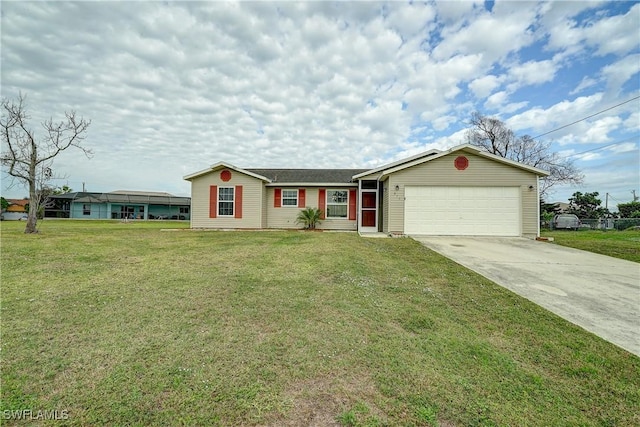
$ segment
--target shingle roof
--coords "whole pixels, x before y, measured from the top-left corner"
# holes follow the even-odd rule
[[[367,171],[367,169],[253,169],[246,170],[255,174],[263,176],[269,179],[274,183],[322,183],[324,184],[329,183],[344,184],[353,182],[352,177],[357,174]]]
[[[14,205],[23,206],[23,207],[29,204],[29,199],[5,199],[9,204]]]

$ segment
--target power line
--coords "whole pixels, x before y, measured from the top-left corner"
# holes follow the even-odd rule
[[[640,135],[638,135],[622,140],[615,142],[599,147],[588,150],[570,155],[565,157],[568,157],[566,158],[572,157],[591,152],[596,151],[616,145],[624,143],[635,139],[639,137],[640,137]]]
[[[595,116],[603,113],[640,98],[640,95],[633,98],[613,106],[593,114],[573,122],[568,124],[552,130],[544,133],[537,136],[533,137],[533,140],[565,128],[586,120]]]

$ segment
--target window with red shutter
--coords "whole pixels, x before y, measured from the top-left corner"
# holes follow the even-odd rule
[[[243,191],[243,187],[244,186],[238,185],[236,186],[235,187],[235,211],[234,216],[237,220],[242,218],[242,207]]]
[[[356,203],[357,199],[356,194],[356,190],[352,188],[349,192],[349,210],[348,219],[351,220],[355,220],[356,218]]]
[[[274,207],[281,207],[282,194],[282,190],[280,188],[276,188],[274,191]]]
[[[321,219],[325,219],[326,201],[326,190],[324,189],[320,189],[319,192],[318,203],[318,207],[321,211]]]
[[[305,197],[306,199],[306,193],[305,189],[299,189],[298,192],[298,206],[299,208],[303,208],[306,207],[306,202]]]
[[[214,186],[210,186],[210,196],[209,217],[212,218],[216,218],[217,216],[217,207],[218,197],[217,186],[213,185]]]

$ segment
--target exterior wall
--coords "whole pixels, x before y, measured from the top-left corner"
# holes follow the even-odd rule
[[[266,228],[291,229],[289,228],[299,229],[303,228],[303,224],[297,224],[295,221],[298,214],[304,208],[286,206],[278,207],[274,207],[275,187],[266,187]],[[322,219],[316,229],[335,230],[342,230],[355,231],[357,227],[357,221],[346,219]],[[305,207],[318,208],[319,188],[309,187],[304,187],[305,191]],[[340,189],[351,190],[357,187],[326,187],[326,189]],[[299,189],[299,187],[286,187],[284,186],[275,188],[292,189]]]
[[[75,202],[71,204],[70,209],[69,218],[82,219],[111,219],[111,214],[109,209],[109,205],[105,203],[87,203]],[[84,205],[90,205],[90,215],[84,215]]]
[[[129,204],[117,203],[90,203],[74,202],[71,205],[69,218],[80,219],[120,219],[122,206],[134,206],[134,211],[135,219],[142,219],[148,219],[149,213],[156,217],[162,215],[170,218],[174,216],[178,217],[182,215],[188,220],[190,214],[180,213],[181,206],[173,205],[160,205],[138,204],[133,203]],[[84,204],[90,204],[90,215],[84,215]],[[144,212],[140,214],[140,207],[144,207]]]
[[[191,228],[245,228],[256,229],[263,228],[263,202],[265,189],[262,181],[247,175],[231,170],[231,180],[225,182],[220,179],[220,169],[193,179],[191,183]],[[213,184],[219,187],[243,185],[242,206],[242,218],[226,217],[209,218],[210,188]]]
[[[5,212],[23,213],[23,214],[27,213],[24,206],[15,204],[13,204],[8,206]]]
[[[383,230],[387,232],[404,233],[404,186],[476,186],[480,187],[489,186],[520,186],[522,203],[521,210],[522,236],[537,237],[538,229],[538,219],[537,178],[535,174],[473,154],[459,151],[391,174],[383,187],[385,191],[384,222]],[[457,170],[454,166],[454,159],[461,155],[465,155],[470,162],[466,170]],[[395,185],[399,185],[399,190],[395,190]],[[529,191],[529,186],[533,186],[533,190]]]
[[[2,215],[2,220],[21,220],[27,215],[29,215],[25,212],[7,211],[3,212],[2,211],[1,217]]]

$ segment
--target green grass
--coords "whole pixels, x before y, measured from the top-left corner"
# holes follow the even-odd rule
[[[2,410],[68,410],[66,425],[228,425],[461,426],[540,425],[627,426],[640,424],[640,359],[567,322],[408,239],[364,239],[352,233],[274,232],[162,232],[167,223],[44,221],[39,235],[24,235],[21,223],[2,222],[2,348]],[[25,425],[22,421],[8,420],[5,424]]]
[[[628,260],[636,262],[640,262],[640,230],[629,230],[625,231],[611,230],[607,231],[595,230],[586,230],[574,231],[556,230],[554,231],[544,231],[540,234],[545,237],[553,237],[556,244]]]

